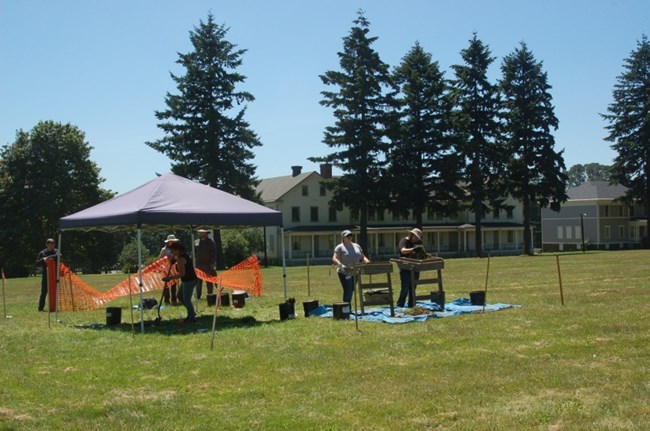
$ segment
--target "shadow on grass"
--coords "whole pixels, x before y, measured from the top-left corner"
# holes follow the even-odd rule
[[[211,332],[213,320],[213,316],[201,316],[191,323],[187,323],[180,320],[144,320],[144,330],[145,334],[182,335]],[[249,328],[256,327],[268,324],[281,323],[277,320],[263,321],[259,321],[252,316],[233,317],[227,316],[217,316],[216,323],[216,332],[238,328]],[[98,323],[94,323],[89,325],[74,325],[78,329],[110,331],[131,332],[134,330],[137,334],[141,334],[141,322],[135,322],[133,326],[129,323],[124,322],[114,325],[107,325]]]

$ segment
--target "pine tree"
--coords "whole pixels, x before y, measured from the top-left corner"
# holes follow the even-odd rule
[[[242,56],[247,50],[239,49],[226,39],[228,29],[223,25],[216,25],[213,15],[209,13],[207,22],[200,21],[200,25],[190,32],[190,40],[194,49],[190,53],[180,54],[177,62],[186,70],[184,75],[170,74],[180,94],[167,94],[165,100],[168,109],[155,112],[159,128],[165,132],[165,137],[146,144],[172,159],[172,173],[201,182],[247,199],[255,199],[254,188],[258,182],[255,177],[255,166],[249,162],[254,156],[252,149],[262,144],[244,119],[246,108],[241,105],[254,100],[253,95],[237,88],[246,78],[235,70],[242,64]]]
[[[394,71],[394,82],[401,87],[401,97],[399,101],[401,119],[398,132],[390,151],[390,177],[393,190],[391,199],[393,213],[407,216],[412,209],[416,227],[423,228],[423,214],[427,211],[448,215],[458,209],[457,203],[461,201],[460,180],[460,158],[454,149],[449,134],[451,126],[451,101],[449,97],[447,84],[437,62],[432,61],[431,56],[417,42]]]
[[[463,178],[474,215],[476,256],[482,256],[482,216],[491,209],[499,208],[504,199],[503,177],[505,153],[500,138],[501,128],[499,115],[500,103],[499,88],[495,85],[490,83],[487,77],[488,69],[495,59],[491,54],[489,48],[474,34],[467,48],[460,52],[465,65],[452,65],[456,78],[452,81],[455,110],[453,115],[455,137],[460,153],[465,159]]]
[[[558,120],[555,115],[546,72],[542,72],[542,62],[537,62],[524,42],[521,46],[505,57],[501,65],[502,77],[500,83],[503,95],[505,138],[511,155],[508,168],[508,182],[510,194],[522,202],[524,231],[524,249],[526,254],[532,251],[531,224],[531,211],[534,205],[559,211],[561,202],[566,201],[566,169],[562,155],[563,151],[556,152],[554,148],[555,141],[550,129],[557,130]]]
[[[630,203],[636,201],[641,203],[645,207],[646,223],[650,227],[650,42],[645,34],[643,35],[636,48],[624,62],[624,72],[618,76],[613,92],[613,101],[608,107],[608,114],[602,115],[609,124],[606,128],[610,134],[605,138],[612,143],[611,147],[619,154],[615,157],[612,169],[612,178],[629,189],[625,198]],[[645,240],[646,247],[650,248],[650,241]]]
[[[378,38],[369,36],[369,23],[361,10],[348,36],[343,39],[343,51],[338,53],[341,71],[326,71],[320,78],[325,85],[338,87],[338,91],[323,91],[321,105],[334,109],[335,124],[326,128],[323,141],[327,146],[337,150],[324,157],[312,157],[311,161],[325,161],[342,170],[342,176],[328,185],[333,192],[333,202],[336,207],[348,206],[351,210],[358,212],[361,232],[359,243],[367,251],[367,229],[368,209],[381,207],[387,199],[387,188],[382,184],[385,178],[388,129],[392,119],[394,88],[391,79],[388,65],[382,62],[378,54],[371,46]]]

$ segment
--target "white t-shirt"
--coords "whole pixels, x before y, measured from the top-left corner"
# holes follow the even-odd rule
[[[349,247],[346,247],[343,243],[339,243],[334,250],[338,257],[340,262],[344,265],[352,265],[359,262],[363,260],[364,255],[362,249],[359,245],[355,243],[351,243]],[[340,267],[337,271],[343,273]]]

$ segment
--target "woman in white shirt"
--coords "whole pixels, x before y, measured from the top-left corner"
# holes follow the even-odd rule
[[[332,262],[338,267],[337,271],[341,285],[343,289],[343,302],[351,302],[354,291],[354,277],[345,274],[345,267],[361,262],[366,263],[371,262],[363,253],[362,247],[352,241],[353,235],[350,230],[344,230],[341,234],[341,243],[336,246],[332,258]]]

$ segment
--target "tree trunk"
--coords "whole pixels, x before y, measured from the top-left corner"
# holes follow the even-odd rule
[[[475,249],[476,247],[475,253],[476,257],[482,257],[482,225],[481,227],[482,219],[482,202],[477,199],[474,203],[474,208],[475,218],[474,222],[475,226]]]

